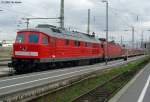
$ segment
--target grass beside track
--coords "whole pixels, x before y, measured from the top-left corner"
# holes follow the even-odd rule
[[[115,76],[125,72],[133,70],[132,71],[139,69],[140,69],[145,65],[148,63],[150,58],[148,58],[150,57],[146,58],[140,61],[130,62],[129,64],[119,67],[118,67],[111,69],[105,71],[99,74],[94,77],[90,78],[76,84],[72,84],[74,85],[68,87],[64,89],[62,89],[56,92],[51,93],[47,95],[41,97],[37,99],[30,101],[31,102],[70,102],[81,95],[86,93],[93,89],[97,88],[96,87],[101,85],[112,78],[112,77],[116,77]],[[108,85],[107,87],[111,90],[114,90],[111,88],[115,85]],[[126,82],[127,83],[129,80]]]

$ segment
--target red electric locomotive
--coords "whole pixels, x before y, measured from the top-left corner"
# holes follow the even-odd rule
[[[17,37],[13,47],[12,67],[19,73],[26,72],[31,72],[36,70],[40,70],[49,66],[48,68],[50,68],[53,66],[60,65],[58,66],[63,65],[67,63],[74,64],[78,64],[81,62],[86,62],[90,63],[97,62],[103,59],[104,57],[104,53],[103,46],[100,40],[90,35],[78,32],[72,32],[57,28],[57,27],[50,25],[39,25],[34,29],[25,29],[17,32]]]
[[[38,25],[36,28],[32,29],[26,29],[18,31],[15,43],[13,45],[13,50],[12,63],[8,64],[15,69],[14,70],[18,73],[22,73],[31,72],[39,70],[45,70],[56,67],[61,67],[67,65],[73,65],[90,64],[98,62],[102,61],[100,60],[105,60],[106,55],[108,59],[115,59],[122,58],[126,59],[128,55],[129,56],[137,55],[143,54],[143,51],[138,49],[127,49],[113,42],[108,42],[108,48],[107,50],[106,44],[106,40],[104,39],[99,39],[97,38],[93,35],[85,34],[80,32],[68,31],[64,29],[61,29],[55,26],[49,25]],[[108,49],[108,53],[106,53],[107,51]]]

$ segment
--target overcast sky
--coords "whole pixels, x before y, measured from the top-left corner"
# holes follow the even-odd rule
[[[135,26],[135,34],[136,40],[140,40],[141,38],[141,34],[142,30],[144,31],[145,39],[149,40],[148,39],[150,35],[147,30],[150,28],[150,1],[148,0],[109,0],[109,36],[110,40],[114,39],[118,41],[119,41],[121,35],[121,33],[124,38],[125,41],[131,41],[131,26]],[[15,39],[17,29],[21,29],[26,27],[25,21],[22,20],[22,18],[27,17],[59,17],[60,5],[60,0],[16,0],[16,1],[20,1],[23,3],[19,4],[6,4],[1,2],[6,0],[0,0],[0,9],[4,11],[0,11],[0,40],[5,39],[11,40]],[[65,27],[68,28],[74,29],[79,31],[86,32],[87,28],[87,9],[91,8],[91,32],[96,32],[98,36],[103,37],[105,37],[105,31],[104,33],[105,27],[105,3],[102,3],[101,0],[65,0]],[[30,28],[32,28],[39,24],[43,23],[55,25],[59,26],[58,22],[60,22],[57,20],[32,20],[30,23]],[[137,15],[139,18],[138,22],[137,20]],[[125,32],[124,30],[130,30]],[[11,0],[11,1],[15,1],[15,0]]]

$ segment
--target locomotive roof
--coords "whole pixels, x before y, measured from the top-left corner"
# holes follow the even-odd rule
[[[64,29],[61,29],[55,26],[49,25],[38,25],[36,28],[32,29],[27,29],[21,30],[18,32],[25,31],[35,31],[42,32],[53,37],[68,39],[80,41],[90,42],[95,43],[99,43],[100,41],[99,39],[87,34],[75,31],[68,31]]]

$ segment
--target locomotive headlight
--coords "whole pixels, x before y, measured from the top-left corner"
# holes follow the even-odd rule
[[[53,55],[52,54],[52,58],[55,58],[57,56]]]

